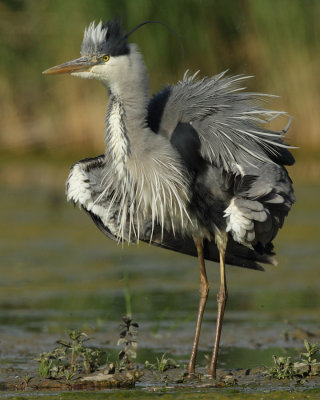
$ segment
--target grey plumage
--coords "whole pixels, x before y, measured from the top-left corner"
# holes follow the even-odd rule
[[[227,226],[236,240],[244,244],[259,244],[265,246],[274,238],[278,228],[282,226],[284,217],[290,209],[294,199],[290,178],[283,167],[284,164],[291,165],[295,162],[283,139],[288,127],[279,132],[271,131],[265,127],[268,121],[286,113],[264,109],[257,105],[266,95],[256,93],[242,92],[238,84],[248,77],[242,76],[224,77],[225,72],[211,78],[195,79],[196,75],[189,77],[185,75],[184,79],[170,90],[170,95],[163,110],[159,133],[171,139],[178,124],[185,123],[190,123],[200,140],[200,148],[195,150],[200,152],[202,158],[210,165],[212,170],[220,170],[206,186],[216,186],[211,191],[217,196],[219,191],[225,206],[232,200],[230,196],[234,197],[234,204],[242,210],[245,217],[251,221],[250,229],[243,228],[240,232],[233,232],[228,211],[225,212]],[[277,204],[277,218],[270,216],[272,204]],[[261,234],[268,225],[270,235]],[[224,194],[220,189],[224,187]]]
[[[78,202],[90,216],[94,222],[103,233],[112,240],[117,241],[118,239],[114,232],[118,231],[117,224],[119,212],[119,203],[115,203],[110,207],[112,196],[111,192],[98,205],[94,202],[100,195],[103,190],[102,182],[105,168],[111,168],[104,154],[91,159],[85,159],[78,162],[71,168],[70,176],[67,182],[67,193],[72,196],[72,192],[73,177],[76,176],[78,182],[80,175],[83,182],[83,187],[86,186],[90,197],[83,192],[83,197],[79,198]],[[134,243],[140,240],[166,249],[180,252],[189,255],[196,256],[196,250],[193,245],[193,241],[192,237],[188,236],[175,235],[171,232],[166,230],[163,232],[160,226],[156,225],[153,229],[151,219],[145,221],[140,232],[139,238],[133,239]],[[264,270],[258,263],[276,264],[275,260],[270,256],[266,254],[260,254],[255,251],[236,242],[230,238],[226,254],[226,262],[231,265],[254,269],[262,271]],[[214,241],[205,241],[205,259],[212,261],[219,262],[219,254],[217,246]],[[125,240],[129,241],[129,225],[125,231]],[[90,198],[89,202],[85,199]]]
[[[197,79],[198,72],[191,76],[187,73],[177,85],[169,85],[150,99],[146,68],[136,45],[127,43],[127,37],[116,19],[103,24],[90,24],[85,32],[81,50],[81,58],[52,68],[44,72],[52,74],[67,72],[79,77],[99,80],[108,88],[109,96],[105,135],[106,145],[105,154],[95,158],[80,161],[72,167],[67,183],[67,198],[86,210],[100,229],[111,239],[131,242],[146,241],[161,247],[198,256],[200,271],[200,299],[197,326],[188,371],[193,374],[202,318],[209,288],[203,258],[220,262],[221,281],[218,296],[218,310],[216,340],[209,374],[214,378],[223,317],[227,297],[225,262],[254,269],[261,269],[257,263],[275,263],[271,256],[273,252],[273,240],[295,200],[291,180],[284,166],[295,162],[284,139],[291,121],[280,131],[272,131],[267,123],[280,117],[287,117],[286,113],[266,109],[262,105],[273,96],[257,93],[246,92],[242,86],[248,77],[242,75],[228,76],[224,72],[209,78]]]
[[[128,45],[117,21],[113,20],[105,24],[91,24],[85,32],[81,53],[84,57],[93,55],[98,58],[107,51],[113,51],[116,59],[129,53],[135,66],[130,68],[135,76],[128,80],[121,76],[118,81],[109,83],[110,96],[107,116],[106,141],[108,145],[106,152],[112,165],[103,176],[104,189],[94,204],[99,204],[108,193],[113,193],[112,201],[121,204],[118,220],[118,231],[113,233],[121,240],[125,240],[124,233],[129,225],[129,234],[138,237],[146,219],[167,229],[191,236],[195,234],[211,239],[219,231],[228,231],[238,243],[266,248],[275,236],[294,200],[290,180],[282,164],[292,164],[294,160],[283,140],[286,129],[277,133],[265,127],[270,120],[286,114],[266,109],[258,105],[268,96],[263,94],[244,92],[241,85],[247,77],[241,76],[226,77],[224,72],[211,78],[196,79],[197,74],[190,76],[186,73],[182,81],[165,89],[148,103],[146,77],[143,61],[134,46]],[[276,200],[278,205],[277,216],[271,214],[272,204]],[[139,82],[140,99],[137,103],[138,92],[133,79]],[[193,184],[199,189],[195,193],[190,189]],[[125,81],[126,91],[121,86],[121,80]],[[127,88],[128,84],[133,86],[130,94]],[[263,208],[258,212],[254,203]],[[162,114],[151,115],[160,109]],[[158,135],[150,135],[153,128]],[[134,108],[129,104],[136,102]],[[162,152],[156,151],[161,146]],[[236,223],[240,217],[241,224]]]
[[[226,71],[211,78],[196,79],[197,73],[190,77],[186,73],[182,81],[172,87],[171,94],[164,109],[160,133],[169,138],[178,122],[184,122],[191,123],[196,130],[202,144],[201,152],[204,158],[210,162],[223,167],[227,172],[240,173],[239,167],[256,166],[257,161],[270,163],[272,161],[291,165],[294,161],[292,155],[286,150],[287,146],[282,139],[287,129],[277,132],[264,128],[268,121],[286,113],[260,108],[258,104],[272,96],[258,93],[243,92],[241,84],[250,77],[239,75],[225,78]],[[281,160],[285,154],[287,159]]]

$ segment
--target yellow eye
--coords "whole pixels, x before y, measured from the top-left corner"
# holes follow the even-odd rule
[[[109,61],[110,57],[109,55],[104,55],[102,58],[103,61],[105,62]]]

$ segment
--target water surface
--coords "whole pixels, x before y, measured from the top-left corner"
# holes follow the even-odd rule
[[[11,180],[3,179],[0,201],[1,219],[3,226],[0,238],[1,263],[0,304],[0,328],[1,338],[0,369],[22,375],[37,368],[37,363],[33,360],[40,352],[53,349],[56,340],[60,339],[68,327],[84,330],[93,338],[92,343],[115,351],[121,317],[131,308],[135,321],[140,323],[138,361],[142,365],[146,359],[154,363],[155,357],[165,352],[182,364],[187,362],[191,347],[198,302],[198,268],[196,259],[142,244],[138,247],[116,244],[103,236],[84,213],[65,201],[63,184],[64,172],[56,165],[43,164],[42,172],[37,179],[40,164],[31,164],[23,170],[19,169]],[[227,274],[229,297],[225,318],[218,366],[233,369],[272,364],[272,354],[294,355],[303,345],[303,331],[314,333],[319,339],[320,282],[319,278],[320,228],[320,186],[296,184],[297,202],[275,242],[279,266],[267,266],[264,273],[228,266]],[[211,354],[216,314],[216,296],[219,278],[217,264],[208,262],[207,267],[211,289],[200,341],[199,365],[206,365],[205,354]]]

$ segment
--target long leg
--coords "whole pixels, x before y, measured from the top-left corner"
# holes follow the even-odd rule
[[[225,254],[227,242],[227,235],[225,234],[219,237],[217,241],[217,245],[219,250],[220,256],[220,287],[219,291],[217,295],[217,300],[218,308],[217,315],[216,334],[215,341],[212,358],[210,366],[209,373],[215,380],[216,376],[216,367],[220,340],[223,321],[224,313],[228,295],[227,290],[225,268]]]
[[[207,278],[204,259],[203,250],[203,244],[202,239],[194,238],[194,240],[196,247],[198,256],[200,272],[200,297],[198,313],[196,328],[194,340],[190,360],[188,366],[188,370],[189,374],[194,374],[195,370],[195,365],[198,345],[203,315],[208,295],[209,290],[209,286]]]

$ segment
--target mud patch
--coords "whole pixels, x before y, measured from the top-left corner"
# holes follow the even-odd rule
[[[199,368],[195,376],[189,376],[183,368],[174,368],[162,373],[144,368],[118,373],[110,374],[102,369],[96,373],[86,376],[79,376],[75,377],[71,380],[48,379],[40,378],[35,376],[19,377],[14,370],[0,371],[6,375],[0,382],[0,390],[9,392],[16,391],[37,391],[41,392],[46,391],[61,392],[79,390],[97,390],[121,388],[123,389],[134,388],[139,388],[145,391],[153,392],[167,390],[197,389],[203,391],[214,388],[235,389],[240,392],[253,392],[283,390],[288,390],[303,391],[320,387],[320,365],[318,364],[313,367],[313,372],[316,376],[307,377],[303,380],[291,379],[278,380],[266,377],[266,367],[258,367],[250,369],[227,370],[219,369],[217,372],[217,379],[214,380],[206,374],[206,368]]]

